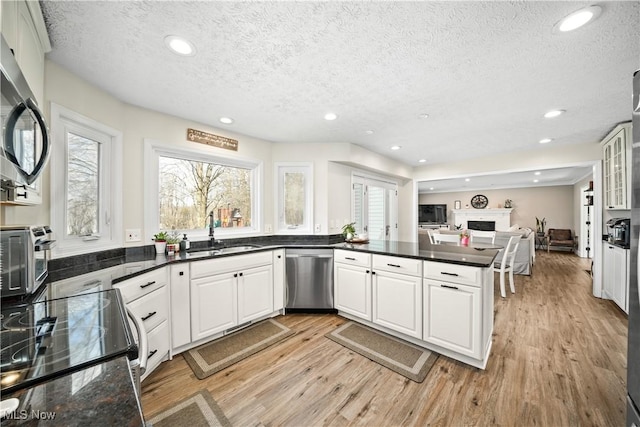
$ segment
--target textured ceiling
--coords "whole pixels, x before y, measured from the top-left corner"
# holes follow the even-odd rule
[[[551,144],[572,144],[598,141],[618,122],[630,120],[632,72],[640,67],[640,2],[600,2],[604,12],[592,24],[567,34],[555,34],[551,28],[561,18],[591,2],[246,2],[42,1],[42,5],[53,48],[47,57],[127,103],[220,127],[218,118],[226,115],[235,119],[229,130],[277,142],[351,142],[415,167],[423,157],[426,165],[502,153],[543,148],[538,142],[544,136],[555,139]],[[180,57],[165,49],[163,38],[168,35],[180,35],[192,40],[198,51],[194,57]],[[541,117],[547,110],[558,108],[568,110],[562,117],[551,120]],[[340,117],[331,123],[322,118],[330,110]],[[391,145],[403,146],[399,151],[388,150]],[[428,119],[419,118],[420,113],[429,113]]]

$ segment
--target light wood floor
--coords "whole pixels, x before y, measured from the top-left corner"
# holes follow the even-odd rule
[[[277,320],[297,331],[296,335],[204,380],[197,380],[181,355],[163,364],[143,383],[143,410],[147,419],[200,389],[208,390],[234,426],[266,425],[275,426],[363,425],[368,426],[484,425],[525,426],[623,426],[625,422],[627,318],[612,302],[592,297],[587,261],[568,253],[538,251],[532,276],[516,276],[516,294],[501,299],[497,285],[495,291],[495,321],[492,353],[486,370],[478,370],[441,355],[423,383],[415,383],[325,338],[324,334],[346,321],[337,315],[287,315]]]

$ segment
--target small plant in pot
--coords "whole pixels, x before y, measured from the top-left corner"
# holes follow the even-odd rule
[[[166,249],[168,235],[166,232],[162,231],[154,235],[153,238],[155,245],[156,253],[159,254],[164,254]]]
[[[175,252],[178,252],[180,248],[179,243],[180,243],[180,239],[178,233],[175,231],[170,232],[172,233],[167,234],[166,240],[167,246],[167,250],[170,255]]]
[[[348,241],[352,240],[355,236],[356,231],[355,228],[355,222],[354,222],[346,224],[342,228],[342,233],[346,240]]]

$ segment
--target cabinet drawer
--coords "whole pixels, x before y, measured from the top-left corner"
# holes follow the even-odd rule
[[[482,283],[482,274],[480,268],[468,266],[444,263],[437,262],[425,261],[424,264],[424,277],[427,278],[456,283],[466,284],[478,287],[480,287]]]
[[[147,369],[143,377],[148,376],[154,368],[158,366],[161,362],[167,356],[169,348],[169,336],[168,321],[164,321],[159,325],[149,332],[147,336],[148,340],[148,352]]]
[[[132,302],[126,305],[143,320],[144,326],[146,331],[150,331],[168,318],[167,287],[162,287],[147,295]]]
[[[272,252],[270,251],[256,253],[224,257],[209,260],[195,261],[191,263],[191,279],[232,271],[238,271],[262,265],[272,264]]]
[[[422,261],[415,259],[396,257],[381,255],[373,255],[372,266],[374,271],[379,270],[402,274],[417,276],[422,276]]]
[[[369,267],[371,262],[371,254],[366,253],[362,252],[351,251],[336,249],[334,252],[334,261],[337,262],[360,266]]]
[[[125,303],[131,302],[149,293],[166,285],[167,281],[166,274],[166,268],[161,268],[113,285],[114,288],[119,288]]]

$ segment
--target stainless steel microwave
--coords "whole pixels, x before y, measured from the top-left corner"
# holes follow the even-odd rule
[[[48,160],[50,148],[50,141],[46,123],[43,115],[37,105],[35,98],[12,53],[3,36],[0,33],[1,108],[0,113],[2,125],[0,152],[0,172],[1,176],[0,187],[0,201],[18,203],[22,201],[27,202],[29,191],[43,170]]]
[[[48,263],[50,256],[50,250],[55,246],[55,241],[50,239],[51,229],[47,226],[1,226],[0,231],[0,297],[4,298],[24,296],[34,293],[48,276]]]

